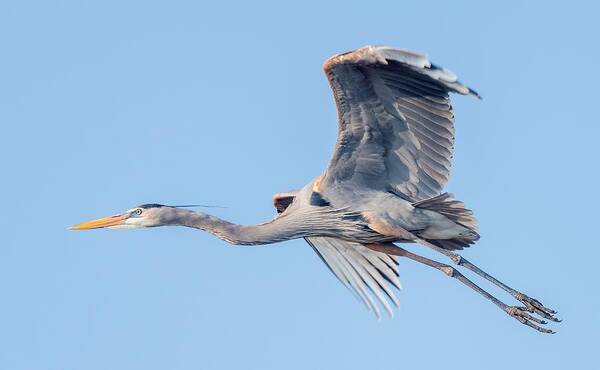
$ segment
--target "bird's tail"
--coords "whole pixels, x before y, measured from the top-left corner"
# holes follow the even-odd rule
[[[413,203],[414,207],[433,211],[443,215],[452,221],[470,230],[470,234],[450,239],[426,239],[430,242],[442,248],[452,250],[462,249],[474,243],[479,239],[477,221],[473,214],[472,210],[466,208],[463,202],[456,200],[451,193],[445,193],[428,199]]]

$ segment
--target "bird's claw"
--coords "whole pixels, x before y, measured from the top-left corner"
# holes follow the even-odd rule
[[[546,320],[557,322],[562,321],[553,316],[557,312],[544,306],[541,302],[522,293],[518,292],[512,295],[524,305],[522,306],[508,306],[504,309],[508,314],[516,319],[520,322],[540,332],[545,333],[554,334],[555,332],[549,329],[540,326],[548,323]],[[545,320],[530,315],[529,313],[536,314]]]
[[[548,320],[556,322],[560,322],[561,320],[553,316],[557,312],[544,306],[541,302],[522,293],[517,293],[513,296],[522,303],[524,304],[523,310],[524,309],[529,312],[534,313]]]
[[[542,327],[536,324],[544,325],[548,323],[546,321],[539,319],[527,313],[528,309],[526,307],[508,306],[505,308],[505,312],[516,319],[520,322],[538,331],[543,333],[554,334],[555,332],[549,329]]]

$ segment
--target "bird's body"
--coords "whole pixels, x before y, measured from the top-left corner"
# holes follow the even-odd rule
[[[333,155],[324,173],[299,190],[275,194],[273,201],[278,214],[273,220],[257,225],[237,225],[207,214],[182,208],[150,204],[129,210],[122,214],[77,225],[72,229],[172,226],[176,225],[196,228],[207,231],[232,244],[247,245],[267,244],[304,237],[336,276],[351,289],[379,316],[377,301],[391,314],[390,301],[397,305],[398,301],[389,285],[400,288],[396,256],[403,256],[438,269],[471,287],[521,322],[543,332],[552,332],[537,325],[545,323],[527,312],[555,321],[552,310],[495,279],[452,251],[473,245],[479,238],[475,218],[464,204],[442,190],[449,177],[454,146],[454,117],[449,98],[450,92],[479,97],[477,93],[459,82],[453,73],[433,64],[422,54],[384,46],[369,46],[328,58],[323,67],[333,92],[338,112],[339,133]],[[502,288],[523,303],[524,307],[507,306],[467,279],[454,268],[411,253],[394,243],[420,243],[447,256],[458,266],[463,266]]]
[[[319,185],[321,176],[296,192],[286,192],[284,197],[293,197],[293,202],[277,217],[295,217],[297,212],[303,217],[309,218],[314,214],[318,214],[319,225],[313,225],[303,237],[322,236],[328,236],[364,244],[377,243],[412,241],[397,235],[393,235],[377,232],[373,223],[386,223],[388,227],[403,229],[417,234],[424,233],[427,239],[450,239],[459,237],[469,234],[469,229],[451,220],[442,214],[426,209],[415,207],[412,203],[393,193],[367,189],[348,189],[343,187],[325,188]],[[332,220],[322,216],[323,212],[334,215],[337,221],[343,221],[342,225],[332,230]],[[276,194],[273,202],[280,202],[279,198]],[[474,235],[473,241],[479,237]]]

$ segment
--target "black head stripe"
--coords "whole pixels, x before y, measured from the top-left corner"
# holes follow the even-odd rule
[[[144,209],[155,208],[164,207],[164,205],[160,204],[143,204],[138,207]]]
[[[225,207],[218,206],[214,205],[203,205],[199,204],[191,205],[166,205],[153,203],[151,204],[144,204],[139,206],[139,208],[145,209],[154,208],[166,207],[185,208],[201,207],[212,208],[227,208]]]

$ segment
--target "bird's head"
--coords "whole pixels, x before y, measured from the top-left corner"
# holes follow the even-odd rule
[[[115,215],[93,220],[85,222],[69,227],[70,230],[82,230],[102,228],[118,229],[123,228],[135,228],[154,227],[169,224],[170,219],[177,209],[176,207],[167,206],[159,204],[144,204],[126,211],[120,214]]]

